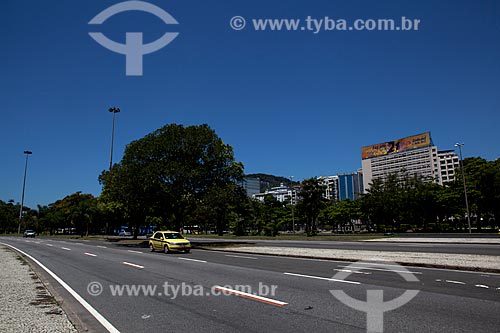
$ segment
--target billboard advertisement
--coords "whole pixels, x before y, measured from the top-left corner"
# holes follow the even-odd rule
[[[366,159],[395,153],[407,151],[413,149],[431,146],[431,141],[430,132],[426,132],[421,134],[415,135],[392,141],[366,146],[362,148],[362,159]]]

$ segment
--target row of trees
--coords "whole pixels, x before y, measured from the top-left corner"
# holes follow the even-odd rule
[[[465,231],[465,205],[461,178],[446,186],[441,186],[430,181],[404,172],[388,175],[384,180],[375,180],[368,192],[356,200],[328,201],[324,199],[325,188],[314,178],[303,180],[299,194],[299,203],[292,208],[289,202],[281,203],[270,195],[262,202],[249,198],[238,184],[243,179],[243,165],[235,160],[232,147],[224,143],[208,125],[186,127],[174,124],[161,128],[127,146],[123,159],[98,177],[103,189],[99,197],[77,192],[46,206],[39,206],[35,209],[25,208],[22,220],[23,228],[51,233],[69,231],[83,235],[91,233],[111,233],[123,225],[128,225],[138,232],[140,226],[152,225],[175,230],[195,226],[197,231],[222,235],[229,230],[238,235],[254,234],[275,236],[281,231],[292,230],[292,209],[297,230],[302,229],[309,235],[315,235],[320,228],[340,232],[353,230],[361,224],[368,231],[405,231],[409,230],[436,231]],[[464,162],[473,225],[477,230],[498,225],[500,214],[500,160],[489,162],[480,158],[467,158]],[[6,202],[0,201],[0,230],[4,232],[17,232],[20,206],[12,201]],[[462,170],[456,170],[458,176]]]

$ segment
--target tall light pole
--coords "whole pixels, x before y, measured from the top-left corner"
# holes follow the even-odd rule
[[[111,169],[112,165],[113,153],[114,137],[115,119],[115,115],[120,112],[120,109],[115,107],[111,107],[108,111],[112,113],[113,113],[112,122],[112,134],[111,141],[110,156],[110,160],[109,169]]]
[[[465,175],[464,170],[462,152],[462,147],[465,143],[456,143],[454,146],[459,148],[460,156],[460,162],[462,177],[463,181],[464,193],[465,197],[466,211],[468,224],[469,234],[471,234],[471,228],[470,213],[469,209],[467,191]]]
[[[293,189],[293,177],[295,176],[290,176],[291,194],[291,200],[292,218],[292,232],[295,233],[294,213],[294,205],[293,198],[294,194]]]
[[[21,223],[22,219],[24,202],[25,190],[26,178],[27,174],[28,158],[32,153],[31,151],[24,151],[25,156],[26,155],[24,172],[24,176],[22,192],[22,197],[20,210],[19,215],[18,234],[22,233],[21,232]]]

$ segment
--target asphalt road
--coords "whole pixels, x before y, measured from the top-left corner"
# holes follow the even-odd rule
[[[179,330],[194,332],[287,332],[291,331],[342,332],[367,332],[367,313],[350,308],[331,295],[330,290],[340,290],[364,302],[371,290],[382,290],[385,301],[397,298],[407,290],[420,290],[414,299],[398,308],[383,315],[384,332],[412,332],[416,331],[435,332],[497,332],[500,325],[500,275],[409,267],[405,269],[394,266],[389,272],[388,267],[358,263],[346,268],[351,263],[330,261],[254,255],[243,255],[194,249],[190,254],[149,253],[148,249],[120,247],[89,241],[5,238],[0,241],[12,245],[32,256],[53,272],[73,289],[114,327],[121,332],[171,332]],[[275,293],[265,295],[267,299],[248,298],[234,295],[215,295],[214,286],[227,287],[236,290],[241,286],[250,286],[252,293],[275,289]],[[106,330],[88,315],[67,293],[57,288],[74,312],[82,315],[90,328],[100,331]],[[149,286],[147,290],[139,289],[136,296],[116,295],[117,288],[127,286]],[[368,310],[373,311],[382,308],[373,297]],[[93,296],[89,293],[99,290],[95,281],[103,287],[100,296]],[[405,276],[418,278],[417,282],[406,282]],[[340,278],[341,272],[349,276]],[[173,288],[178,288],[176,298]]]
[[[500,256],[500,244],[466,244],[444,243],[420,243],[416,242],[394,243],[351,241],[305,241],[283,240],[246,240],[246,242],[253,243],[257,246],[290,247],[313,248],[352,250],[385,251],[410,252],[444,253],[453,254],[468,254],[487,255]],[[204,243],[235,242],[232,240],[223,240],[203,238],[191,238],[193,243]],[[237,242],[245,242],[243,238]]]

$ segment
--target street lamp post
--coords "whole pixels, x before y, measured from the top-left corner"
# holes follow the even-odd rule
[[[469,234],[471,234],[471,228],[470,213],[469,209],[467,191],[465,175],[464,170],[462,152],[462,147],[465,143],[456,143],[454,146],[459,148],[460,156],[460,162],[462,177],[463,181],[464,193],[465,197],[466,211],[468,224]]]
[[[291,194],[291,200],[292,218],[292,232],[295,233],[294,213],[294,205],[293,198],[294,194],[293,189],[293,177],[295,176],[290,176]]]
[[[110,156],[110,160],[109,169],[111,169],[112,165],[113,153],[114,137],[115,119],[115,115],[120,112],[120,109],[115,107],[111,107],[108,111],[112,113],[113,113],[112,122],[112,136],[111,141]]]
[[[25,190],[26,178],[27,174],[28,158],[32,153],[31,151],[24,151],[25,156],[26,155],[24,172],[24,176],[22,192],[22,197],[20,210],[19,215],[18,234],[22,233],[21,232],[21,224],[23,212],[24,202]]]

